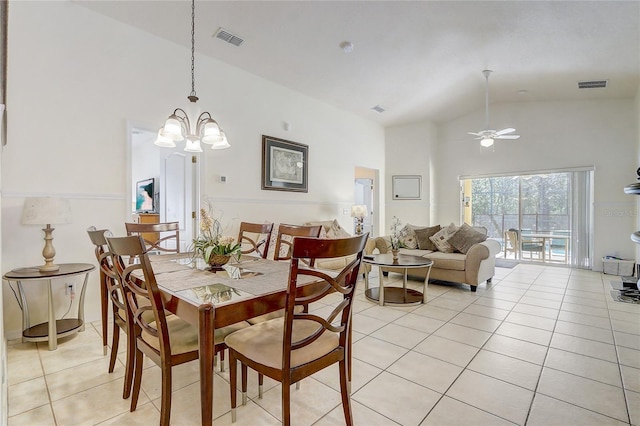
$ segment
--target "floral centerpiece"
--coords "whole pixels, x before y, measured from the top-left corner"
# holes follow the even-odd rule
[[[227,263],[232,255],[239,255],[241,248],[240,244],[234,244],[235,238],[228,236],[223,236],[221,223],[204,209],[200,209],[200,234],[197,238],[193,240],[193,250],[196,254],[201,255],[206,262],[214,267],[219,267]]]
[[[391,232],[390,239],[393,258],[396,259],[398,258],[398,252],[401,245],[400,238],[405,235],[402,227],[401,226],[401,222],[395,215],[392,220],[391,227],[390,226]]]

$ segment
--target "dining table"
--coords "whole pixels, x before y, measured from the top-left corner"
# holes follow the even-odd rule
[[[164,254],[149,256],[158,287],[162,293],[165,309],[171,312],[198,328],[199,346],[199,362],[201,401],[201,425],[211,425],[213,421],[214,337],[215,329],[239,322],[284,308],[288,282],[290,262],[280,262],[244,255],[237,260],[229,263],[220,270],[210,270],[203,260],[187,254]],[[298,277],[298,295],[302,296],[310,294],[322,286],[322,281],[316,277],[303,275]]]
[[[546,258],[547,246],[549,251],[548,253],[548,257],[551,262],[552,256],[551,244],[553,240],[563,240],[564,244],[565,256],[565,264],[569,248],[570,236],[564,233],[563,234],[545,233],[522,233],[522,244],[531,243],[541,243],[542,247],[542,262],[546,262]]]

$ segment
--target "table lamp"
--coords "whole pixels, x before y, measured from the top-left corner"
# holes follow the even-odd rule
[[[46,263],[39,268],[40,272],[51,272],[59,270],[59,266],[53,263],[56,252],[52,243],[53,240],[52,233],[55,228],[50,227],[53,224],[66,224],[71,222],[71,215],[70,204],[67,199],[50,197],[30,197],[25,199],[22,216],[22,224],[27,225],[47,225],[43,230],[45,234],[44,238],[45,244],[42,254]]]
[[[363,230],[363,219],[368,216],[368,211],[366,205],[353,205],[351,209],[351,217],[355,218],[356,222],[356,229],[355,231],[356,235],[361,235]]]

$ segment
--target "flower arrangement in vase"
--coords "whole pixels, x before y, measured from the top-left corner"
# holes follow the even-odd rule
[[[398,257],[399,249],[401,245],[400,238],[404,235],[403,228],[401,228],[401,222],[395,215],[392,220],[391,227],[390,226],[391,232],[390,240],[391,244],[391,250],[393,255],[393,259],[397,261]]]
[[[193,240],[193,250],[197,255],[201,255],[204,260],[207,264],[211,265],[212,269],[220,269],[222,265],[226,264],[232,255],[239,255],[241,248],[240,244],[235,244],[235,238],[222,235],[222,227],[220,221],[212,216],[208,211],[202,208],[200,211],[200,233],[198,237]]]

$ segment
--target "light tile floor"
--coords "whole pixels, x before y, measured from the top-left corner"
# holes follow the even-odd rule
[[[512,269],[498,268],[492,285],[482,285],[472,294],[467,286],[429,284],[427,305],[407,307],[380,307],[365,299],[362,284],[355,304],[352,401],[356,425],[607,425],[640,424],[640,306],[610,301],[609,282],[617,277],[591,272],[550,266],[521,264]],[[9,343],[9,425],[152,425],[159,421],[160,369],[147,362],[137,411],[129,413],[129,400],[122,400],[123,371],[122,356],[114,373],[107,374],[108,357],[102,355],[100,323],[93,323],[84,332],[61,343],[56,351],[48,352],[46,344]],[[332,367],[303,382],[300,389],[292,392],[293,423],[297,425],[343,425],[337,369]],[[193,362],[174,369],[172,423],[176,425],[199,425],[198,363]],[[257,399],[257,378],[252,373],[249,384],[250,403],[238,409],[238,425],[278,424],[281,413],[279,384],[266,380],[264,399]],[[216,372],[214,406],[215,424],[230,424],[228,372]],[[398,281],[401,276],[392,274],[392,279]],[[419,288],[417,280],[409,284]]]

